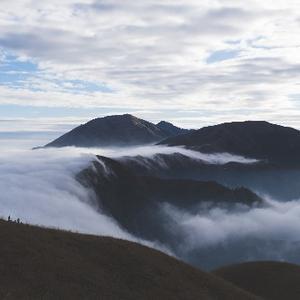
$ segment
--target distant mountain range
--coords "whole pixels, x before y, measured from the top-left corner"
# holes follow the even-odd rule
[[[214,181],[231,188],[245,187],[262,195],[268,195],[275,199],[293,200],[300,198],[300,171],[299,160],[295,159],[289,163],[274,163],[262,160],[253,163],[231,162],[223,164],[213,164],[179,153],[166,154],[158,153],[153,156],[147,157],[141,155],[133,156],[127,156],[119,158],[131,171],[140,176],[152,176],[171,179],[191,179],[199,181]],[[222,158],[223,154],[217,154]]]
[[[229,153],[264,160],[268,160],[270,162],[293,163],[299,158],[300,152],[300,131],[295,129],[274,124],[263,121],[252,121],[225,123],[217,125],[206,127],[196,130],[190,130],[179,128],[170,123],[163,121],[156,124],[137,118],[129,114],[104,117],[92,120],[85,124],[79,126],[46,145],[45,147],[62,147],[67,146],[90,147],[128,146],[154,144],[173,146],[181,146],[206,153]]]
[[[83,147],[128,146],[150,144],[160,141],[168,137],[189,132],[188,130],[179,128],[170,123],[162,121],[156,125],[150,122],[140,119],[129,114],[109,116],[92,120],[85,124],[79,126],[50,143],[45,146],[48,147],[59,147],[72,146]]]

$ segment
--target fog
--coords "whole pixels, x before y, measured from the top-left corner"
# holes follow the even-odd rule
[[[73,177],[80,171],[90,165],[95,154],[113,157],[142,155],[150,157],[158,153],[170,154],[175,152],[179,152],[194,158],[219,163],[224,163],[231,160],[245,160],[242,158],[229,155],[222,156],[218,155],[207,155],[177,147],[173,149],[158,146],[148,147],[100,149],[91,149],[70,147],[57,149],[21,150],[15,148],[7,149],[3,147],[0,154],[0,216],[6,219],[9,215],[14,219],[19,218],[24,222],[82,232],[120,237],[130,239],[134,239],[131,235],[120,228],[115,221],[96,210],[93,191],[85,189]]]
[[[56,149],[22,150],[12,149],[8,151],[3,148],[0,154],[0,216],[6,219],[9,215],[13,219],[20,218],[22,222],[86,233],[111,236],[139,242],[171,253],[168,244],[159,244],[156,240],[148,241],[136,237],[119,226],[117,221],[106,215],[100,210],[93,191],[83,187],[75,178],[76,174],[90,165],[95,158],[95,154],[115,158],[141,155],[154,158],[157,153],[165,154],[180,153],[194,159],[204,161],[211,164],[223,164],[233,161],[247,164],[255,162],[254,160],[228,154],[204,154],[178,147],[171,148],[163,146],[145,146],[147,147],[100,149],[84,149],[71,147]],[[178,233],[178,246],[174,253],[187,260],[191,251],[200,251],[226,243],[237,242],[243,239],[257,238],[267,240],[280,240],[290,242],[298,242],[300,234],[300,203],[297,199],[287,202],[283,199],[279,202],[264,196],[265,206],[248,208],[237,206],[230,209],[223,206],[209,205],[200,207],[197,212],[180,209],[170,204],[165,203],[161,208],[162,215],[161,226],[173,226],[166,229],[174,236]]]
[[[96,157],[92,154],[82,153],[79,151],[67,149],[18,150],[12,149],[6,152],[2,149],[0,156],[0,218],[7,219],[9,215],[12,220],[20,219],[24,223],[66,230],[83,233],[115,237],[137,242],[166,252],[172,254],[170,250],[156,242],[148,241],[135,237],[119,226],[116,221],[110,217],[103,214],[96,203],[95,196],[92,191],[85,188],[75,180],[75,175],[80,171],[88,166]]]
[[[235,162],[245,164],[250,164],[255,163],[259,160],[244,157],[227,153],[206,154],[200,152],[187,149],[183,147],[177,146],[172,147],[157,145],[150,145],[148,146],[122,147],[100,148],[90,148],[68,147],[61,148],[61,151],[66,151],[74,153],[85,153],[99,155],[108,157],[112,158],[133,157],[140,156],[148,158],[154,158],[158,154],[164,154],[169,155],[173,154],[178,153],[195,160],[200,160],[209,164],[225,164],[231,162]]]
[[[11,216],[13,219],[20,218],[22,222],[88,233],[116,236],[126,238],[131,238],[130,234],[125,232],[112,220],[105,216],[98,213],[93,207],[92,199],[93,195],[91,191],[84,189],[74,178],[74,174],[89,164],[94,157],[88,154],[83,155],[61,151],[46,151],[15,151],[8,153],[1,153],[0,158],[0,188],[1,192],[0,199],[0,215],[4,218]]]
[[[266,207],[256,207],[249,209],[227,209],[219,207],[215,207],[192,214],[186,211],[182,211],[170,205],[165,205],[163,208],[165,214],[170,217],[185,234],[185,240],[183,244],[186,246],[186,250],[190,250],[194,248],[200,248],[210,246],[214,246],[218,244],[243,238],[254,238],[287,241],[296,242],[300,241],[300,201],[298,200],[283,203],[268,199]]]

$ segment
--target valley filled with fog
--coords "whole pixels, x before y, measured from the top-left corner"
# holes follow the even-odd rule
[[[5,143],[0,152],[0,216],[5,219],[9,216],[13,219],[19,218],[22,222],[78,232],[115,237],[135,241],[157,248],[191,263],[208,269],[235,262],[262,259],[285,260],[300,263],[300,257],[297,253],[300,247],[300,194],[290,188],[297,183],[289,178],[298,175],[298,170],[275,170],[261,164],[259,160],[224,153],[206,154],[181,147],[149,146],[114,148],[81,148],[71,147],[30,150]],[[212,188],[205,182],[213,182],[216,179],[220,195],[209,192]],[[118,176],[145,178],[125,183],[118,180]],[[101,180],[107,182],[112,190],[101,191]],[[204,182],[205,193],[200,192],[198,197],[198,181]],[[186,186],[195,190],[194,195],[185,196]],[[264,177],[266,189],[256,182],[259,177]],[[172,190],[176,186],[174,194],[168,192],[168,184]],[[243,174],[250,174],[237,176],[233,175],[237,170]],[[117,210],[116,206],[124,208],[123,214]],[[108,203],[115,201],[116,207],[110,207]],[[120,190],[120,194],[112,194],[114,190]],[[248,190],[238,189],[243,186]],[[158,179],[151,179],[155,175]]]

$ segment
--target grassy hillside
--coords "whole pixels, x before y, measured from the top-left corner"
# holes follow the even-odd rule
[[[231,282],[240,287],[264,298],[264,299],[277,300],[296,300],[300,299],[300,266],[287,263],[275,262],[253,262],[249,263],[238,264],[218,269],[213,273]]]
[[[4,221],[0,221],[0,237],[1,241],[0,254],[0,299],[120,299],[124,300],[145,299],[218,299],[229,300],[258,299],[215,276],[198,270],[158,251],[133,243],[112,238],[91,236],[41,228]]]

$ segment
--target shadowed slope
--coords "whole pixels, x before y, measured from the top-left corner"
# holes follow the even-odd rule
[[[218,152],[225,152],[261,159],[267,159],[272,161],[287,162],[293,162],[294,158],[299,158],[300,148],[300,131],[292,128],[280,126],[263,121],[247,121],[245,122],[238,122],[226,123],[202,128],[183,135],[168,138],[160,143],[174,146],[183,145],[200,151],[209,153]]]
[[[179,231],[175,231],[168,229],[176,226],[170,218],[164,212],[163,205],[168,204],[188,212],[199,211],[199,206],[206,203],[212,203],[212,205],[224,204],[229,207],[239,204],[246,206],[247,208],[264,205],[263,200],[250,190],[243,188],[229,189],[215,182],[202,182],[193,180],[175,179],[165,179],[149,176],[138,176],[125,165],[118,161],[102,156],[98,156],[91,166],[78,174],[77,178],[80,183],[94,191],[97,197],[98,203],[102,211],[111,216],[123,227],[130,232],[142,238],[152,240],[156,240],[169,245],[178,246]]]
[[[170,136],[173,136],[180,133],[185,132],[184,129],[181,129],[169,123],[163,127],[164,122],[159,126],[141,119],[135,117],[129,114],[125,114],[123,115],[117,115],[94,119],[83,125],[79,126],[67,133],[45,146],[48,147],[60,147],[71,146],[84,147],[127,146],[149,144],[159,141]]]
[[[239,299],[258,299],[213,275],[198,270],[160,252],[134,243],[111,238],[83,235],[54,230],[46,229],[8,222],[0,221],[0,237],[1,241],[0,254],[0,299],[120,299],[124,300],[145,299],[222,299],[226,300]]]
[[[273,262],[251,262],[249,263],[245,263],[233,265],[215,270],[214,273],[219,276],[250,292],[270,300],[296,300],[300,299],[300,266],[287,263]]]
[[[180,134],[184,134],[190,132],[191,130],[180,128],[173,125],[172,123],[164,121],[161,121],[157,124],[156,125],[157,127],[167,132],[171,136],[175,136]]]

